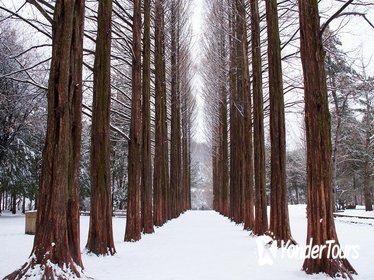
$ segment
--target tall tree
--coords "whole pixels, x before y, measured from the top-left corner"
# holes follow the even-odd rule
[[[179,45],[179,28],[178,23],[179,13],[179,1],[172,1],[171,6],[171,135],[170,158],[170,192],[171,214],[172,218],[176,218],[180,213],[180,191],[182,186],[181,177],[181,139],[180,116],[180,78],[178,61],[179,63],[179,55],[178,51]]]
[[[273,239],[277,241],[279,247],[281,241],[296,243],[292,238],[289,222],[288,207],[288,199],[286,181],[286,146],[285,123],[284,101],[283,92],[282,69],[278,17],[277,4],[277,0],[266,0],[266,14],[267,24],[268,46],[269,82],[270,114],[270,131],[271,153],[271,179],[270,186],[271,190],[270,197],[270,224],[269,231]]]
[[[242,92],[237,93],[242,95],[242,102],[243,136],[241,141],[242,161],[242,181],[243,187],[242,191],[243,195],[243,212],[244,228],[248,230],[253,229],[254,221],[253,194],[253,154],[252,131],[252,108],[250,90],[248,59],[248,51],[247,20],[245,4],[245,0],[237,0],[236,4],[238,16],[237,23],[238,51],[239,65],[238,69],[242,72],[241,77],[241,84]]]
[[[373,112],[374,98],[368,92],[372,92],[373,88],[372,83],[369,82],[374,80],[372,79],[367,79],[364,74],[362,84],[359,89],[363,92],[364,97],[360,100],[365,109],[363,109],[364,115],[362,122],[362,127],[364,142],[363,148],[364,160],[363,165],[364,189],[364,193],[365,211],[373,211],[373,207],[372,188],[371,184],[372,176],[372,164],[373,146],[372,141],[374,134],[373,124],[374,120],[374,110]]]
[[[150,34],[151,16],[151,7],[150,0],[144,0],[144,22],[143,53],[143,82],[142,93],[143,97],[142,108],[142,167],[141,193],[142,203],[141,209],[142,219],[142,228],[144,233],[151,233],[154,231],[153,226],[152,191],[152,163],[151,140],[151,116],[150,101],[151,79],[151,38]]]
[[[330,116],[328,104],[326,78],[324,63],[324,51],[321,38],[319,13],[317,0],[299,0],[301,58],[302,62],[304,79],[305,121],[307,149],[307,185],[308,189],[307,208],[308,225],[307,234],[307,243],[312,242],[312,246],[316,245],[321,246],[326,245],[327,240],[335,240],[334,245],[339,245],[334,222],[333,214],[332,171],[331,157],[332,153],[331,142],[331,133]],[[356,272],[346,258],[335,258],[324,249],[320,258],[306,258],[303,265],[303,270],[308,274],[318,273],[323,272],[333,277],[340,275],[351,277],[351,274]]]
[[[114,254],[115,251],[112,228],[112,206],[111,183],[110,160],[110,116],[111,94],[110,56],[111,50],[111,31],[112,9],[112,0],[99,1],[98,14],[98,21],[94,68],[92,120],[91,133],[90,170],[91,192],[90,223],[89,228],[88,239],[86,247],[88,251],[98,255]]]
[[[48,88],[48,125],[45,145],[43,153],[42,168],[39,186],[37,224],[33,247],[29,261],[16,271],[6,277],[8,279],[19,279],[35,270],[42,271],[41,279],[67,279],[73,276],[80,277],[80,270],[78,266],[82,267],[81,255],[79,245],[79,199],[78,184],[79,162],[81,127],[82,74],[83,42],[84,1],[65,1],[57,0],[54,10],[52,36],[52,57]]]
[[[133,42],[132,47],[133,51],[132,70],[132,96],[131,121],[128,160],[128,189],[127,212],[127,217],[125,237],[125,241],[138,241],[141,237],[140,195],[142,163],[141,159],[142,129],[141,99],[142,93],[141,82],[141,29],[142,25],[141,18],[141,0],[134,0],[133,9]]]
[[[154,173],[153,181],[154,189],[153,195],[154,207],[154,225],[159,226],[163,225],[167,218],[167,203],[168,177],[168,151],[167,128],[167,119],[165,75],[164,37],[164,21],[163,0],[155,0],[155,59],[155,140]]]
[[[260,17],[259,13],[258,0],[251,0],[250,4],[251,16],[251,42],[252,58],[253,80],[253,92],[254,144],[254,168],[255,190],[255,219],[253,231],[255,234],[260,235],[264,234],[267,230],[268,226],[267,213],[265,169],[265,152],[264,131],[263,108],[262,76],[261,52],[260,39]]]
[[[242,72],[237,70],[238,63],[237,59],[239,59],[237,53],[242,49],[238,46],[237,31],[237,22],[238,18],[236,10],[236,2],[232,1],[229,10],[229,23],[231,35],[229,44],[230,48],[229,88],[230,108],[230,181],[230,218],[237,223],[241,223],[243,218],[242,213],[242,196],[243,176],[241,168],[243,162],[242,158],[242,154],[240,143],[242,139],[243,125],[243,119],[241,118],[242,102],[241,95],[237,93],[242,90],[241,78]]]

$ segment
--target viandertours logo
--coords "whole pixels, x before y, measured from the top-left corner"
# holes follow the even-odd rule
[[[291,244],[291,241],[286,242],[282,241],[279,249],[276,242],[269,236],[264,235],[257,238],[256,243],[257,241],[258,264],[261,266],[268,265],[272,265],[276,259],[301,259],[310,258],[315,259],[322,258],[323,254],[327,254],[327,258],[337,259],[338,258],[348,258],[357,259],[359,256],[359,245],[351,245],[339,246],[335,240],[328,240],[325,244],[321,245],[313,243],[313,239],[309,240],[308,244],[304,246]]]

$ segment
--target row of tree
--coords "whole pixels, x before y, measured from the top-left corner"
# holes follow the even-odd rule
[[[358,174],[358,160],[362,163],[359,171],[363,173],[366,210],[372,210],[371,178],[372,174],[372,135],[368,130],[372,123],[372,109],[369,85],[371,79],[360,77],[343,58],[337,59],[338,51],[330,49],[338,44],[329,44],[335,38],[325,24],[321,32],[317,1],[299,1],[298,5],[292,1],[279,4],[275,0],[257,1],[236,0],[232,1],[208,1],[208,24],[205,41],[204,79],[207,108],[209,135],[212,145],[213,187],[214,197],[213,208],[237,223],[243,223],[245,229],[252,231],[255,235],[269,234],[280,247],[281,242],[294,244],[289,223],[288,206],[290,196],[287,189],[296,191],[295,197],[299,203],[299,192],[303,192],[307,203],[308,229],[307,243],[312,239],[313,245],[323,245],[328,240],[337,240],[333,217],[334,205],[334,191],[342,174],[353,167],[348,168],[341,161],[355,165]],[[285,109],[288,105],[283,97],[289,91],[297,93],[304,90],[305,116],[303,147],[293,153],[286,154]],[[363,116],[351,114],[350,118],[361,124],[355,128],[364,141],[356,138],[348,144],[351,151],[360,154],[361,159],[353,157],[347,151],[336,153],[344,148],[342,135],[335,135],[342,130],[339,108],[349,105],[344,98],[344,92],[360,97],[365,106],[360,106]],[[320,260],[306,259],[302,269],[308,273],[324,272],[332,276],[339,274],[350,276],[355,271],[346,258],[333,259],[325,253]],[[294,85],[283,72],[282,61],[288,65],[291,58],[302,63],[304,80],[293,77]],[[346,66],[345,74],[356,79],[346,86],[331,83],[338,79],[347,83],[348,79],[340,74]],[[336,105],[332,107],[334,142],[332,146],[329,103],[328,96],[332,96],[331,103]],[[269,116],[269,152],[265,144],[265,116]],[[270,210],[269,225],[267,214],[267,198],[269,198]],[[342,64],[332,72],[324,71],[336,67],[337,63]],[[295,52],[291,52],[284,48],[293,49],[299,44]],[[363,145],[367,149],[358,149],[356,145]],[[326,56],[323,43],[328,47]],[[268,169],[265,154],[269,157]],[[348,6],[347,2],[339,12]],[[295,14],[299,19],[294,21]],[[291,178],[286,178],[287,172]]]
[[[0,8],[10,14],[5,19],[21,19],[47,37],[52,46],[48,85],[43,87],[33,82],[31,72],[36,68],[20,65],[18,72],[30,76],[23,80],[8,69],[2,72],[4,83],[11,81],[16,85],[31,84],[47,93],[48,110],[46,136],[40,171],[37,205],[37,228],[30,260],[18,270],[9,275],[7,279],[17,279],[41,269],[44,278],[67,279],[73,275],[80,277],[83,264],[81,259],[79,218],[81,184],[89,179],[90,217],[87,251],[99,255],[115,254],[112,227],[113,196],[118,192],[117,186],[127,180],[127,219],[124,241],[138,241],[143,233],[152,233],[155,226],[161,226],[191,207],[190,191],[191,171],[190,147],[194,112],[190,69],[189,6],[186,1],[127,1],[123,2],[108,0],[96,4],[77,1],[57,1],[54,5],[44,2],[31,2],[31,6],[38,11],[39,19],[34,21],[25,18],[21,11],[23,7],[14,11],[4,5]],[[44,48],[45,44],[28,47],[23,53],[28,53],[33,49]],[[86,130],[91,130],[89,141],[81,133]],[[117,55],[122,49],[125,54],[121,57]],[[128,156],[126,161],[118,157],[123,155]],[[11,96],[11,91],[6,88],[5,92]],[[81,149],[82,142],[88,152]],[[89,41],[84,46],[84,37]],[[13,58],[8,54],[7,61]],[[9,148],[6,152],[9,161]],[[92,100],[92,106],[87,105]]]

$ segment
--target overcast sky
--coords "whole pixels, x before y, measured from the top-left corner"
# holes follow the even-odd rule
[[[361,61],[363,60],[368,75],[374,75],[374,28],[369,25],[361,16],[348,16],[340,17],[331,22],[330,27],[334,30],[339,30],[339,34],[343,49],[351,59],[352,64],[358,69],[361,65]],[[198,43],[203,35],[204,19],[204,0],[193,0],[192,9],[192,19],[194,51],[192,55],[195,63],[199,65],[199,58]],[[294,149],[301,145],[302,139],[301,129],[304,119],[302,114],[287,113],[286,118],[287,142],[288,149]],[[197,128],[195,140],[200,142],[205,140],[204,131],[204,121],[203,110],[204,102],[201,96],[202,84],[199,76],[197,73],[194,80],[194,91],[197,99],[198,109]],[[333,0],[322,0],[320,5],[321,19],[321,25],[329,16],[333,14],[343,5],[341,1]],[[371,23],[374,23],[374,5],[370,8],[359,7],[359,12],[364,12]],[[357,11],[352,6],[348,11]]]

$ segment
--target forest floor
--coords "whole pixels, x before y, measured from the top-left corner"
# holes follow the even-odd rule
[[[283,256],[278,252],[277,256],[267,255],[271,259],[267,265],[260,265],[261,251],[259,238],[250,236],[249,232],[242,230],[242,225],[236,225],[229,220],[213,211],[188,211],[179,218],[171,221],[162,227],[156,229],[154,234],[144,235],[140,241],[135,243],[123,242],[125,223],[125,218],[113,218],[115,245],[118,253],[114,256],[100,257],[84,254],[83,259],[86,275],[95,279],[167,280],[198,280],[283,279],[329,279],[323,275],[317,275],[307,276],[301,269],[303,261],[301,258]],[[358,246],[358,257],[350,259],[353,266],[359,273],[354,279],[361,279],[370,280],[374,279],[373,259],[374,255],[374,220],[352,218],[348,220],[343,218],[336,218],[336,226],[341,246]],[[34,236],[24,235],[24,215],[13,216],[5,212],[0,218],[0,279],[17,268],[25,262],[30,252]],[[292,235],[301,246],[305,246],[306,234],[306,216],[305,205],[289,206]],[[89,217],[81,216],[81,244],[83,249],[87,238]],[[362,210],[352,210],[356,214],[361,214]]]

